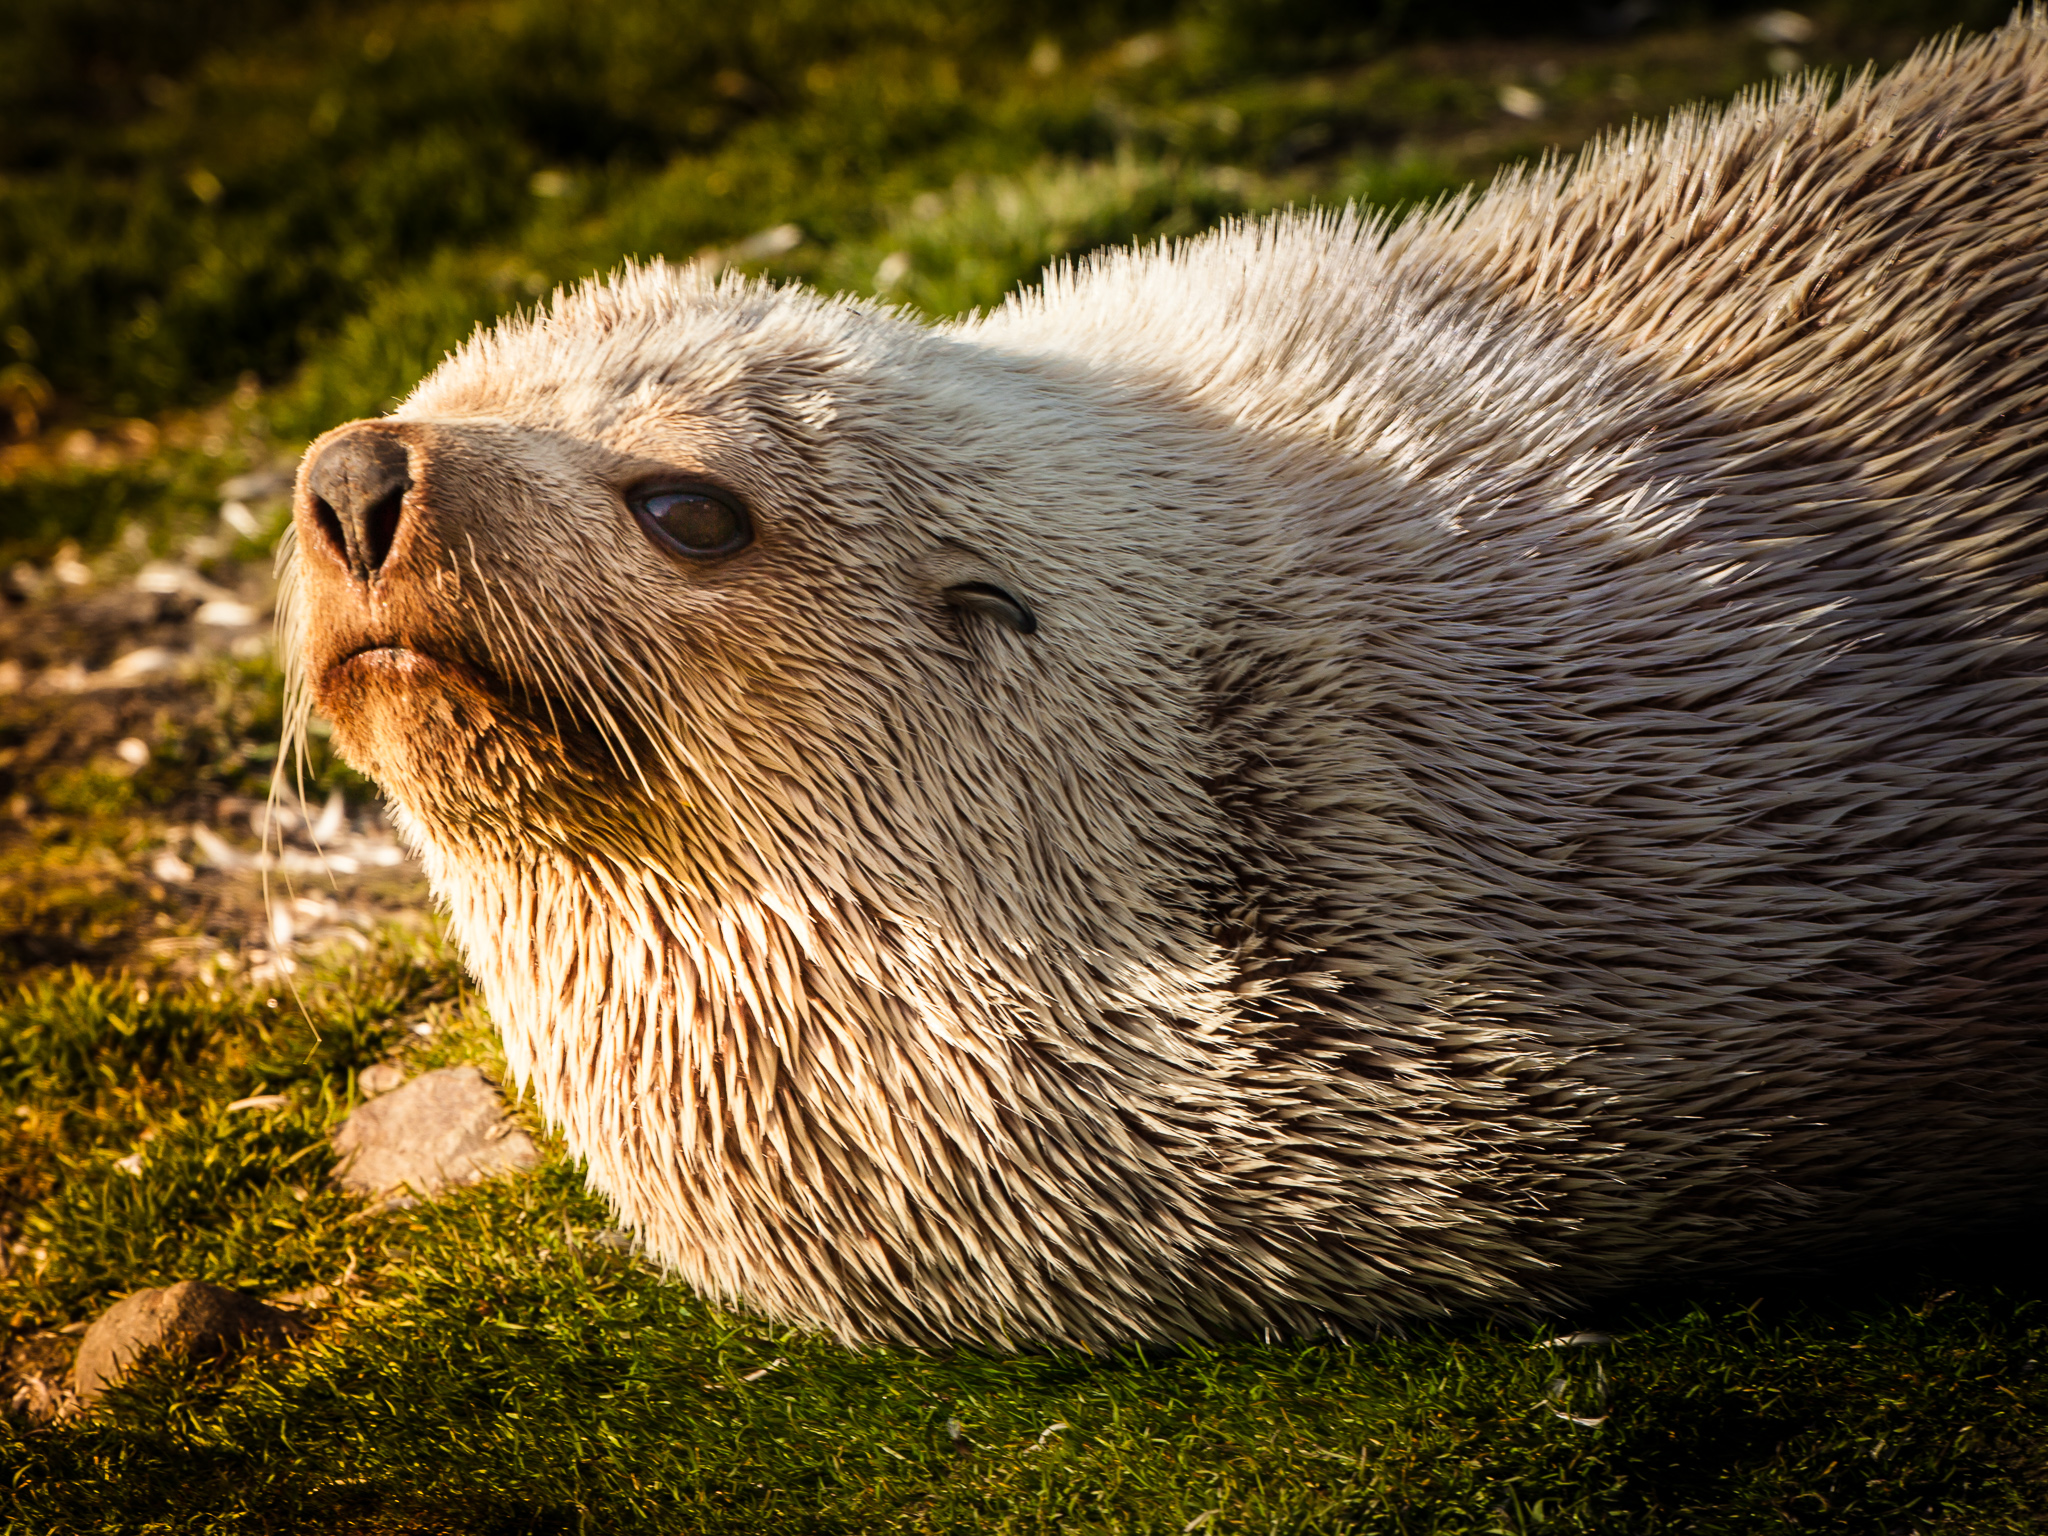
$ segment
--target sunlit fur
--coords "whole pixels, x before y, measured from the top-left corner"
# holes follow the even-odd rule
[[[302,508],[284,633],[344,752],[380,780],[449,912],[522,1078],[650,1249],[704,1291],[864,1341],[1090,1342],[1357,1327],[1446,1308],[1543,1306],[1688,1264],[1769,1262],[2021,1209],[2047,1169],[2048,803],[2048,21],[2036,13],[1984,42],[1931,48],[1884,80],[1791,85],[1628,134],[1396,227],[1348,215],[1294,214],[1063,271],[988,316],[934,329],[869,305],[652,265],[586,286],[469,341],[384,424],[413,454],[405,527],[377,584],[351,583]],[[658,550],[622,498],[656,469],[727,486],[752,509],[754,547],[699,565]],[[1030,636],[944,602],[927,573],[937,549],[1010,583],[1040,619]],[[397,639],[427,661],[336,665],[365,634]]]

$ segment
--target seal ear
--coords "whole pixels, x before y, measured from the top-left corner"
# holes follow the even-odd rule
[[[982,614],[1022,635],[1034,634],[1039,625],[1035,613],[1010,576],[974,549],[951,539],[941,539],[936,547],[908,563],[909,572],[938,600],[966,611]]]

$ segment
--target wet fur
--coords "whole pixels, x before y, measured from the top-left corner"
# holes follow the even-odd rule
[[[2048,24],[2039,15],[1836,91],[1809,81],[1642,129],[1393,229],[1348,215],[1290,215],[1064,271],[986,317],[932,330],[872,306],[650,266],[472,339],[389,420],[413,453],[415,494],[376,593],[309,548],[286,557],[296,702],[329,712],[344,750],[389,791],[503,1029],[509,1058],[631,1226],[693,1285],[858,1340],[1099,1342],[1354,1326],[1455,1307],[1548,1304],[1698,1261],[1757,1262],[2025,1208],[2044,1169],[2048,663]],[[620,490],[655,469],[727,484],[754,510],[757,543],[710,567],[664,556],[624,512]],[[932,552],[966,548],[1038,614],[1027,636],[941,600]],[[340,659],[380,635],[434,659],[413,671]]]

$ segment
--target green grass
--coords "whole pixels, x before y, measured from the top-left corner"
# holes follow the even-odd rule
[[[912,1532],[1230,1532],[2016,1532],[2036,1529],[2048,1322],[2034,1296],[1980,1273],[1960,1291],[1912,1260],[1888,1283],[1823,1303],[1817,1284],[1760,1299],[1719,1286],[1604,1309],[1609,1343],[1557,1345],[1558,1326],[1467,1323],[1348,1343],[1249,1344],[1157,1353],[922,1356],[858,1352],[711,1307],[598,1237],[607,1215],[557,1149],[539,1173],[363,1223],[323,1185],[322,1121],[345,1107],[343,1065],[390,1043],[390,1035],[332,1035],[307,1057],[274,1054],[296,1031],[258,998],[111,1000],[112,1061],[86,1066],[72,1043],[93,983],[69,982],[13,1004],[10,1018],[34,1017],[36,1104],[120,1117],[137,1062],[189,1060],[204,1086],[181,1097],[136,1176],[106,1171],[119,1137],[83,1157],[36,1230],[51,1255],[44,1276],[12,1293],[37,1308],[89,1307],[127,1283],[195,1274],[264,1289],[356,1278],[316,1340],[233,1371],[171,1364],[117,1392],[100,1416],[62,1431],[0,1437],[0,1474],[19,1492],[7,1531]],[[371,1014],[459,1002],[460,983],[413,958],[388,957],[328,984],[382,993]],[[218,1112],[218,1095],[260,1088],[303,1093],[302,1107],[256,1124]],[[177,1232],[172,1253],[138,1234]]]
[[[82,961],[106,967],[125,965],[144,937],[166,938],[192,927],[136,869],[173,821],[206,820],[224,795],[258,800],[267,794],[280,748],[282,725],[281,677],[273,658],[217,659],[183,687],[136,696],[114,693],[45,696],[0,693],[0,977],[0,982],[56,964]],[[303,788],[316,801],[339,789],[359,803],[373,791],[329,749],[323,726],[312,735]],[[127,735],[143,741],[150,755],[139,767],[123,763],[108,750]],[[0,1064],[7,1060],[8,1043],[0,1038]]]
[[[327,1139],[370,1061],[499,1066],[489,1021],[441,940],[398,936],[281,987],[165,965],[144,940],[191,925],[141,873],[166,824],[263,789],[277,748],[275,665],[224,661],[177,697],[0,695],[0,1344],[84,1321],[133,1288],[193,1277],[272,1294],[325,1284],[337,1300],[311,1342],[231,1368],[160,1362],[86,1419],[43,1431],[0,1420],[0,1531],[293,1533],[750,1532],[1990,1533],[2048,1530],[2048,1327],[2032,1252],[1895,1255],[1774,1289],[1702,1280],[1548,1322],[1465,1320],[1349,1343],[1246,1343],[1151,1356],[862,1354],[710,1306],[607,1240],[607,1213],[557,1144],[534,1176],[373,1218],[331,1182]],[[947,316],[992,303],[1051,261],[1301,201],[1425,202],[1520,156],[1769,77],[1769,46],[1740,23],[1752,5],[1667,6],[1667,25],[1616,41],[1574,32],[1577,5],[1351,6],[1325,0],[766,1],[733,9],[638,0],[333,0],[20,0],[0,43],[0,570],[75,546],[112,570],[167,552],[228,583],[264,551],[215,524],[218,482],[401,394],[473,325],[628,257],[686,258],[791,223],[803,239],[742,266]],[[1808,63],[1888,58],[1949,23],[1995,24],[2004,0],[1814,5]],[[1503,84],[1541,92],[1540,122],[1503,113]],[[314,789],[367,790],[323,751]],[[149,760],[121,769],[105,749],[134,734]],[[1616,1335],[1601,1346],[1545,1343],[1587,1325]],[[235,1100],[276,1092],[285,1109],[229,1111]]]
[[[396,1051],[414,1071],[472,1059],[500,1071],[487,1018],[443,944],[396,938],[279,991],[221,979],[164,983],[76,970],[38,974],[0,998],[0,1209],[14,1216],[22,1260],[0,1283],[0,1316],[21,1335],[86,1319],[134,1287],[196,1277],[268,1294],[327,1284],[338,1297],[313,1341],[230,1368],[160,1361],[85,1419],[57,1429],[0,1428],[0,1532],[81,1532],[1187,1532],[1519,1533],[2016,1532],[2038,1530],[2048,1423],[2048,1330],[2032,1251],[1888,1255],[1845,1273],[1767,1287],[1706,1280],[1543,1322],[1470,1320],[1348,1342],[1247,1343],[1161,1352],[918,1355],[859,1351],[710,1306],[607,1239],[607,1212],[558,1143],[535,1174],[374,1217],[329,1182],[328,1130],[353,1106],[354,1072]],[[284,1109],[230,1112],[230,1102],[283,1093]],[[1605,1341],[1559,1342],[1587,1326]]]
[[[901,238],[920,196],[971,178],[1042,178],[1121,159],[1146,167],[1146,196],[1098,199],[1080,224],[981,233],[972,219],[928,240],[944,268],[972,249],[982,268],[908,294],[940,313],[989,300],[1063,250],[1191,229],[1237,207],[1367,191],[1423,140],[1443,151],[1407,156],[1395,192],[1427,195],[1599,121],[1731,89],[1764,73],[1765,45],[1735,29],[1708,57],[1655,38],[1604,49],[1572,35],[1580,6],[1474,4],[1432,17],[1413,5],[1341,6],[1309,0],[1013,0],[965,7],[934,0],[783,0],[732,8],[618,0],[598,7],[518,0],[333,5],[290,20],[259,0],[200,3],[186,31],[144,24],[155,8],[88,0],[22,0],[26,16],[0,66],[0,108],[37,127],[0,148],[0,401],[24,420],[55,409],[128,415],[197,404],[247,373],[290,390],[277,424],[299,435],[389,400],[471,325],[553,284],[637,255],[686,256],[789,220],[806,230],[807,247],[776,269],[866,290],[873,268],[832,254]],[[1891,54],[1943,21],[1995,22],[2003,0],[1822,7],[1815,61]],[[1495,85],[1546,59],[1552,124],[1504,137]],[[1567,35],[1450,68],[1415,40],[1503,27]],[[1190,165],[1231,167],[1232,191],[1180,173]],[[1740,14],[1747,6],[1695,4],[1692,13]],[[1625,102],[1610,90],[1617,72],[1635,82]]]

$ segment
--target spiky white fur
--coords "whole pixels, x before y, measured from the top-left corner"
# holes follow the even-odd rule
[[[631,1225],[694,1285],[861,1340],[1101,1341],[1356,1325],[1421,1311],[1564,1298],[1693,1259],[1746,1260],[2023,1204],[2044,1168],[2048,663],[2048,22],[2036,11],[1984,42],[1932,47],[1884,80],[1797,84],[1630,134],[1393,229],[1352,215],[1297,214],[1064,270],[987,317],[932,331],[870,306],[660,268],[631,269],[466,344],[392,418],[415,446],[417,551],[399,577],[437,595],[419,633],[476,657],[496,691],[355,698],[336,717],[342,745],[385,784],[483,984],[513,1063]],[[624,513],[618,488],[645,464],[687,466],[746,497],[760,536],[745,557],[699,570],[663,557]],[[1027,637],[947,608],[916,575],[940,540],[967,545],[1029,598],[1043,626]],[[321,643],[317,601],[293,620],[292,650]]]

